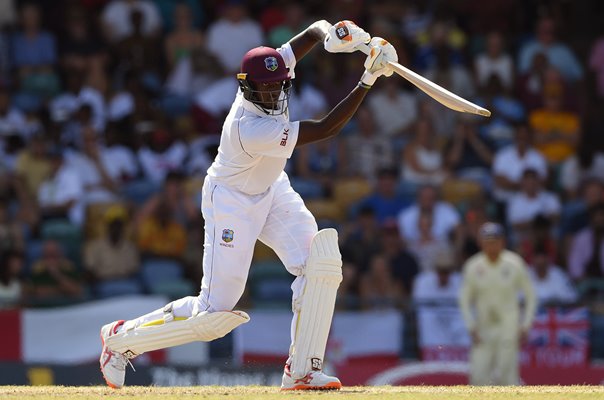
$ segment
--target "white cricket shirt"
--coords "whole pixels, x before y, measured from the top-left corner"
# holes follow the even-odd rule
[[[288,113],[272,116],[266,114],[257,108],[254,104],[243,97],[243,93],[239,91],[232,106],[223,126],[217,157],[208,170],[208,175],[216,182],[220,182],[247,194],[253,195],[265,192],[275,181],[283,171],[287,160],[291,156],[297,142],[299,130],[299,122],[290,122]],[[282,56],[292,76],[296,60],[289,44],[285,44],[277,50]]]

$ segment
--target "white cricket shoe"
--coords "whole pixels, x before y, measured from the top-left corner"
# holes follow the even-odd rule
[[[124,385],[125,377],[125,372],[126,366],[129,362],[128,358],[120,353],[110,350],[105,344],[105,339],[115,334],[117,329],[125,322],[121,320],[104,325],[101,329],[100,335],[102,343],[102,350],[100,358],[100,368],[104,378],[108,386],[115,389],[119,389]]]
[[[338,378],[326,375],[321,371],[311,371],[302,378],[298,379],[293,378],[290,373],[290,366],[286,364],[282,380],[281,390],[339,390],[343,386]]]

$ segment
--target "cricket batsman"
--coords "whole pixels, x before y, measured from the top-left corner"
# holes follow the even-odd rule
[[[326,375],[322,370],[324,353],[333,314],[337,289],[342,279],[341,260],[336,229],[324,229],[319,231],[315,220],[299,195],[292,188],[283,167],[296,147],[335,136],[351,118],[378,77],[393,75],[386,63],[399,60],[395,50],[384,38],[374,38],[350,21],[342,21],[332,26],[327,21],[317,21],[279,48],[260,47],[250,50],[243,58],[237,78],[239,85],[237,96],[223,125],[218,155],[209,169],[203,185],[201,210],[205,221],[203,269],[204,274],[199,295],[176,300],[157,310],[132,320],[111,322],[101,328],[101,338],[103,345],[100,363],[102,373],[108,385],[114,388],[122,388],[125,378],[125,368],[129,360],[145,352],[196,341],[210,341],[222,337],[250,319],[244,311],[233,311],[244,290],[256,240],[260,240],[274,250],[289,272],[296,276],[292,286],[293,296],[292,307],[291,344],[282,379],[282,390],[323,389],[341,389],[339,378]],[[296,64],[319,42],[329,53],[353,52],[359,44],[369,44],[371,51],[364,64],[365,70],[358,83],[345,98],[320,120],[289,121],[288,106],[289,94]]]
[[[470,385],[519,385],[519,367],[518,362],[519,344],[526,339],[534,318],[536,309],[536,300],[525,262],[518,254],[505,249],[504,231],[501,225],[490,222],[481,226],[479,233],[479,244],[482,251],[467,260],[463,268],[463,282],[459,301],[464,320],[472,339],[472,347],[470,355]],[[521,315],[518,293],[523,292],[524,304],[524,311]]]

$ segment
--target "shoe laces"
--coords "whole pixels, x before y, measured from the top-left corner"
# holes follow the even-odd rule
[[[111,352],[113,353],[112,357],[109,362],[111,363],[114,368],[121,371],[125,371],[126,365],[130,365],[130,366],[135,373],[136,371],[134,367],[129,358],[124,355],[117,352]]]

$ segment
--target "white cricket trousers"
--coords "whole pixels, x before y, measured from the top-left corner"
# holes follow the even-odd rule
[[[318,230],[314,217],[306,207],[300,195],[293,190],[286,173],[282,173],[266,192],[256,195],[249,195],[213,181],[211,177],[206,177],[202,191],[202,212],[205,222],[203,273],[200,295],[182,298],[172,302],[172,311],[175,317],[189,317],[195,313],[205,311],[211,312],[232,310],[240,299],[244,291],[256,241],[260,240],[274,250],[289,272],[298,277],[292,282],[293,302],[302,294],[304,283],[302,275],[312,239]],[[134,320],[135,327],[150,321],[163,318],[163,309],[159,309]],[[297,313],[294,312],[291,330],[293,343]]]
[[[470,354],[470,385],[519,385],[519,355],[518,324],[514,320],[507,323],[496,323],[484,326],[478,327],[478,333],[481,340],[478,344],[473,345]]]

